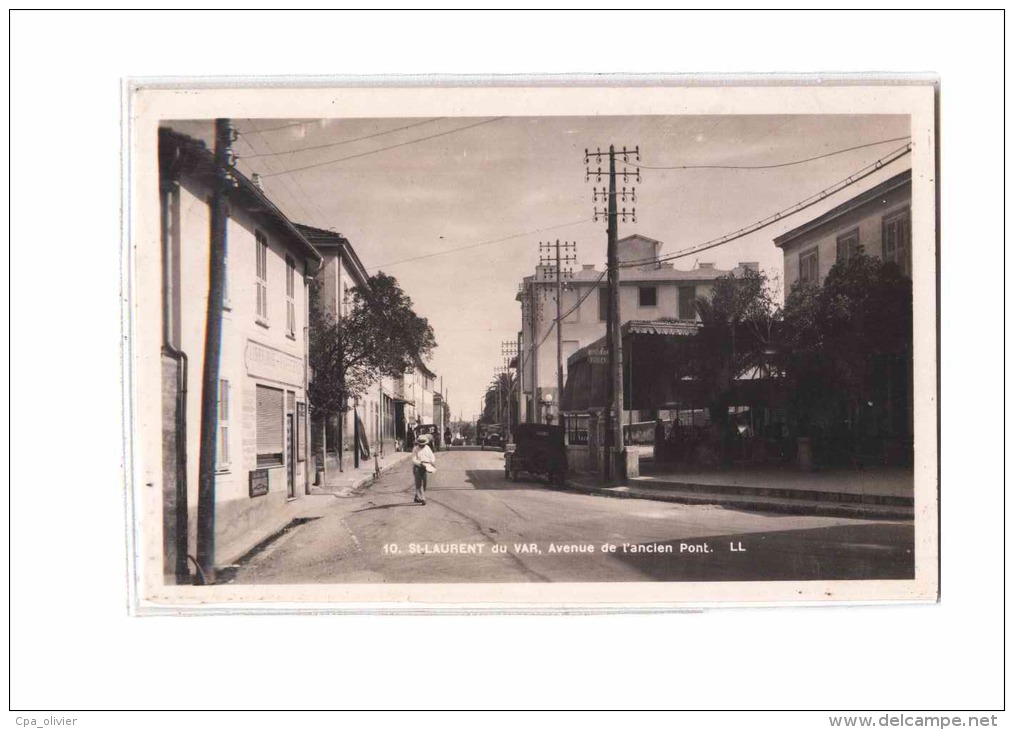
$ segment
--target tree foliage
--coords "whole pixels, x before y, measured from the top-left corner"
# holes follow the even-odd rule
[[[696,298],[696,309],[700,318],[701,326],[694,340],[691,366],[696,380],[700,383],[709,397],[712,422],[721,428],[725,424],[735,379],[752,368],[762,368],[768,365],[768,352],[773,348],[773,327],[778,315],[771,284],[762,272],[747,269],[738,275],[732,273],[716,279],[710,296]]]
[[[896,264],[868,256],[860,249],[856,255],[835,263],[821,286],[801,283],[792,289],[784,306],[784,366],[789,376],[794,408],[801,432],[812,428],[827,429],[849,418],[849,413],[868,400],[874,379],[871,370],[881,356],[906,356],[912,345],[912,281],[904,276]]]
[[[488,424],[506,424],[509,407],[510,419],[512,424],[518,424],[517,380],[513,371],[498,374],[493,384],[485,394],[481,422]]]
[[[368,388],[383,377],[397,377],[412,369],[418,360],[427,358],[436,346],[434,333],[427,320],[414,312],[411,300],[399,286],[395,278],[381,272],[369,278],[367,286],[353,288],[340,318],[326,307],[322,299],[319,283],[314,282],[311,288],[310,315],[310,362],[314,375],[309,388],[310,399],[316,414],[324,416],[336,415],[347,409],[349,401],[364,394]]]

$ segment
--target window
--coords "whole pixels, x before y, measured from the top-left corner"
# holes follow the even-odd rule
[[[653,307],[657,306],[657,289],[653,286],[643,286],[639,288],[639,306],[644,307]]]
[[[306,437],[306,404],[300,401],[297,405],[296,447],[297,461],[305,461]]]
[[[609,309],[608,302],[608,289],[601,286],[598,290],[598,298],[599,320],[604,322],[608,320],[608,313]]]
[[[691,320],[696,318],[696,286],[679,286],[679,319]]]
[[[266,237],[258,230],[255,234],[256,242],[256,312],[258,320],[267,322],[268,318],[267,291],[267,263],[268,245]]]
[[[856,255],[859,249],[859,229],[856,228],[837,237],[836,252],[836,261],[847,261]]]
[[[884,261],[896,263],[905,275],[910,276],[911,272],[910,219],[909,209],[905,209],[904,211],[885,217],[882,226],[882,238],[883,246],[882,257]]]
[[[279,466],[283,464],[283,390],[257,385],[256,390],[256,435],[257,453],[256,458],[258,467]]]
[[[290,257],[286,256],[286,307],[287,311],[286,316],[286,331],[289,336],[294,338],[296,329],[295,318],[295,261]]]
[[[216,462],[218,471],[226,471],[230,468],[229,429],[230,407],[230,385],[228,380],[222,378],[219,382],[218,401],[218,426],[216,450]]]
[[[818,250],[814,248],[799,254],[799,275],[798,279],[799,283],[808,283],[817,284],[819,280],[818,257]]]

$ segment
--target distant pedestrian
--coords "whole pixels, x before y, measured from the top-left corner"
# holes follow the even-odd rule
[[[406,430],[405,441],[405,450],[407,451],[414,447],[413,446],[415,441],[415,430],[412,425],[408,425]]]
[[[417,438],[412,451],[412,460],[415,489],[414,502],[424,505],[426,504],[426,491],[428,474],[436,471],[435,460],[435,455],[430,447],[431,436],[424,434]]]
[[[450,428],[445,428],[444,433],[444,446],[445,450],[449,450],[452,443],[452,433]]]

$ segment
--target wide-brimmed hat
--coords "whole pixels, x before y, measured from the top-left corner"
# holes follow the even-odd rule
[[[431,438],[428,434],[422,434],[416,438],[416,444],[422,445],[426,445],[430,442]]]

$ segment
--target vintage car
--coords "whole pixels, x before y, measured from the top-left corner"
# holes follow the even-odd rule
[[[546,477],[551,483],[563,486],[566,480],[567,460],[563,427],[539,424],[519,424],[513,431],[514,447],[505,454],[505,477],[517,482],[519,473],[523,472],[533,475]]]
[[[487,447],[497,449],[501,449],[504,445],[504,438],[500,431],[500,425],[481,425],[477,438],[478,443],[483,450]]]
[[[421,424],[416,426],[415,430],[415,434],[417,438],[422,435],[429,435],[431,438],[431,445],[434,450],[439,449],[441,445],[441,437],[437,425],[433,424]]]

